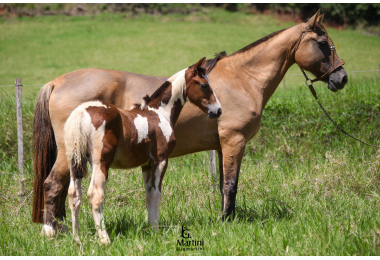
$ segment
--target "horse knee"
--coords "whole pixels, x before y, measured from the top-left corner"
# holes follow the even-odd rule
[[[93,210],[98,211],[100,208],[103,201],[104,195],[104,191],[99,189],[94,189],[94,192],[93,192],[91,197],[89,197],[90,201],[93,208]]]
[[[51,200],[56,198],[61,192],[63,188],[64,187],[58,184],[54,184],[51,180],[46,179],[44,183],[43,184],[44,193],[45,197],[45,202],[49,202]]]
[[[73,183],[70,183],[69,187],[68,192],[69,197],[74,197],[75,195],[75,187]]]

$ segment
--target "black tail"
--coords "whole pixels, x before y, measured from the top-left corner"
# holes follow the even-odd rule
[[[50,96],[54,88],[53,82],[49,82],[41,89],[34,113],[34,125],[33,138],[34,142],[33,147],[34,180],[33,208],[32,217],[33,223],[43,223],[44,195],[43,188],[43,184],[50,172],[54,164],[56,159],[57,147],[55,142],[55,138],[49,114],[49,102]]]

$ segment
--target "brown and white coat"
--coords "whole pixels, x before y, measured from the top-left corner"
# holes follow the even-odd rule
[[[78,240],[78,217],[81,198],[81,179],[85,176],[87,159],[92,165],[92,175],[87,195],[92,205],[93,214],[96,227],[102,243],[106,244],[110,242],[104,223],[102,212],[105,184],[108,177],[109,168],[127,169],[141,166],[145,185],[149,224],[157,226],[159,208],[161,197],[161,186],[168,162],[168,158],[176,143],[173,129],[183,106],[188,100],[205,112],[212,118],[218,117],[221,113],[221,106],[208,81],[205,70],[202,66],[205,62],[205,57],[197,63],[177,73],[171,77],[150,97],[146,96],[141,105],[135,105],[128,111],[118,108],[113,105],[98,101],[92,101],[81,104],[69,115],[64,128],[64,137],[67,159],[70,166],[71,179],[68,193],[72,215],[74,237]]]

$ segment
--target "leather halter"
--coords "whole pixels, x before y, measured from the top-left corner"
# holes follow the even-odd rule
[[[312,80],[308,77],[303,69],[297,64],[300,68],[306,80],[305,84],[308,86],[312,94],[321,108],[325,114],[334,125],[341,131],[346,135],[366,145],[371,146],[376,148],[380,148],[380,146],[370,144],[363,141],[359,139],[348,133],[334,121],[322,105],[320,101],[314,88],[312,83],[322,79],[326,77],[328,75],[334,70],[338,67],[343,65],[345,63],[343,59],[339,58],[336,52],[333,42],[322,25],[319,25],[322,31],[328,40],[329,45],[330,43],[330,48],[333,59],[332,66],[328,71],[321,76],[316,78],[317,79]],[[298,41],[297,41],[295,50],[294,54],[296,52],[305,33],[313,31],[310,29],[305,30],[302,23],[302,34]],[[334,67],[335,56],[340,62],[336,65]]]
[[[328,36],[327,32],[323,26],[319,24],[317,25],[318,24],[314,25],[319,27],[318,28],[322,31],[324,35],[327,39],[328,43],[330,46],[331,55],[332,57],[331,68],[326,72],[322,75],[312,80],[310,80],[307,76],[306,79],[306,85],[310,86],[309,85],[314,82],[319,81],[323,79],[327,76],[331,74],[335,69],[345,64],[344,60],[339,57],[336,52],[334,43],[333,43],[332,39]],[[306,29],[304,28],[304,24],[301,24],[301,33],[302,33],[300,37],[297,41],[295,47],[294,56],[302,40],[307,32],[313,32],[313,30],[311,29]],[[306,74],[299,64],[297,63],[304,75],[306,75]],[[335,65],[334,66],[335,60],[336,59],[338,59],[339,63]]]

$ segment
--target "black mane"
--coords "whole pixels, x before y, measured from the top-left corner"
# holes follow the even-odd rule
[[[207,60],[205,65],[206,71],[206,75],[209,74],[216,65],[218,61],[226,57],[227,57],[227,53],[224,51],[223,51],[219,53],[215,53],[215,58],[208,60]]]
[[[270,34],[256,41],[241,49],[231,54],[230,56],[247,51],[252,48],[266,41],[282,32],[287,29],[284,29],[277,31]]]
[[[148,104],[150,101],[151,100],[157,97],[158,97],[162,90],[168,87],[171,83],[169,81],[165,81],[151,96],[147,95],[144,98],[143,96],[143,101],[145,101],[145,104]],[[135,105],[140,105],[138,104],[137,104]]]

